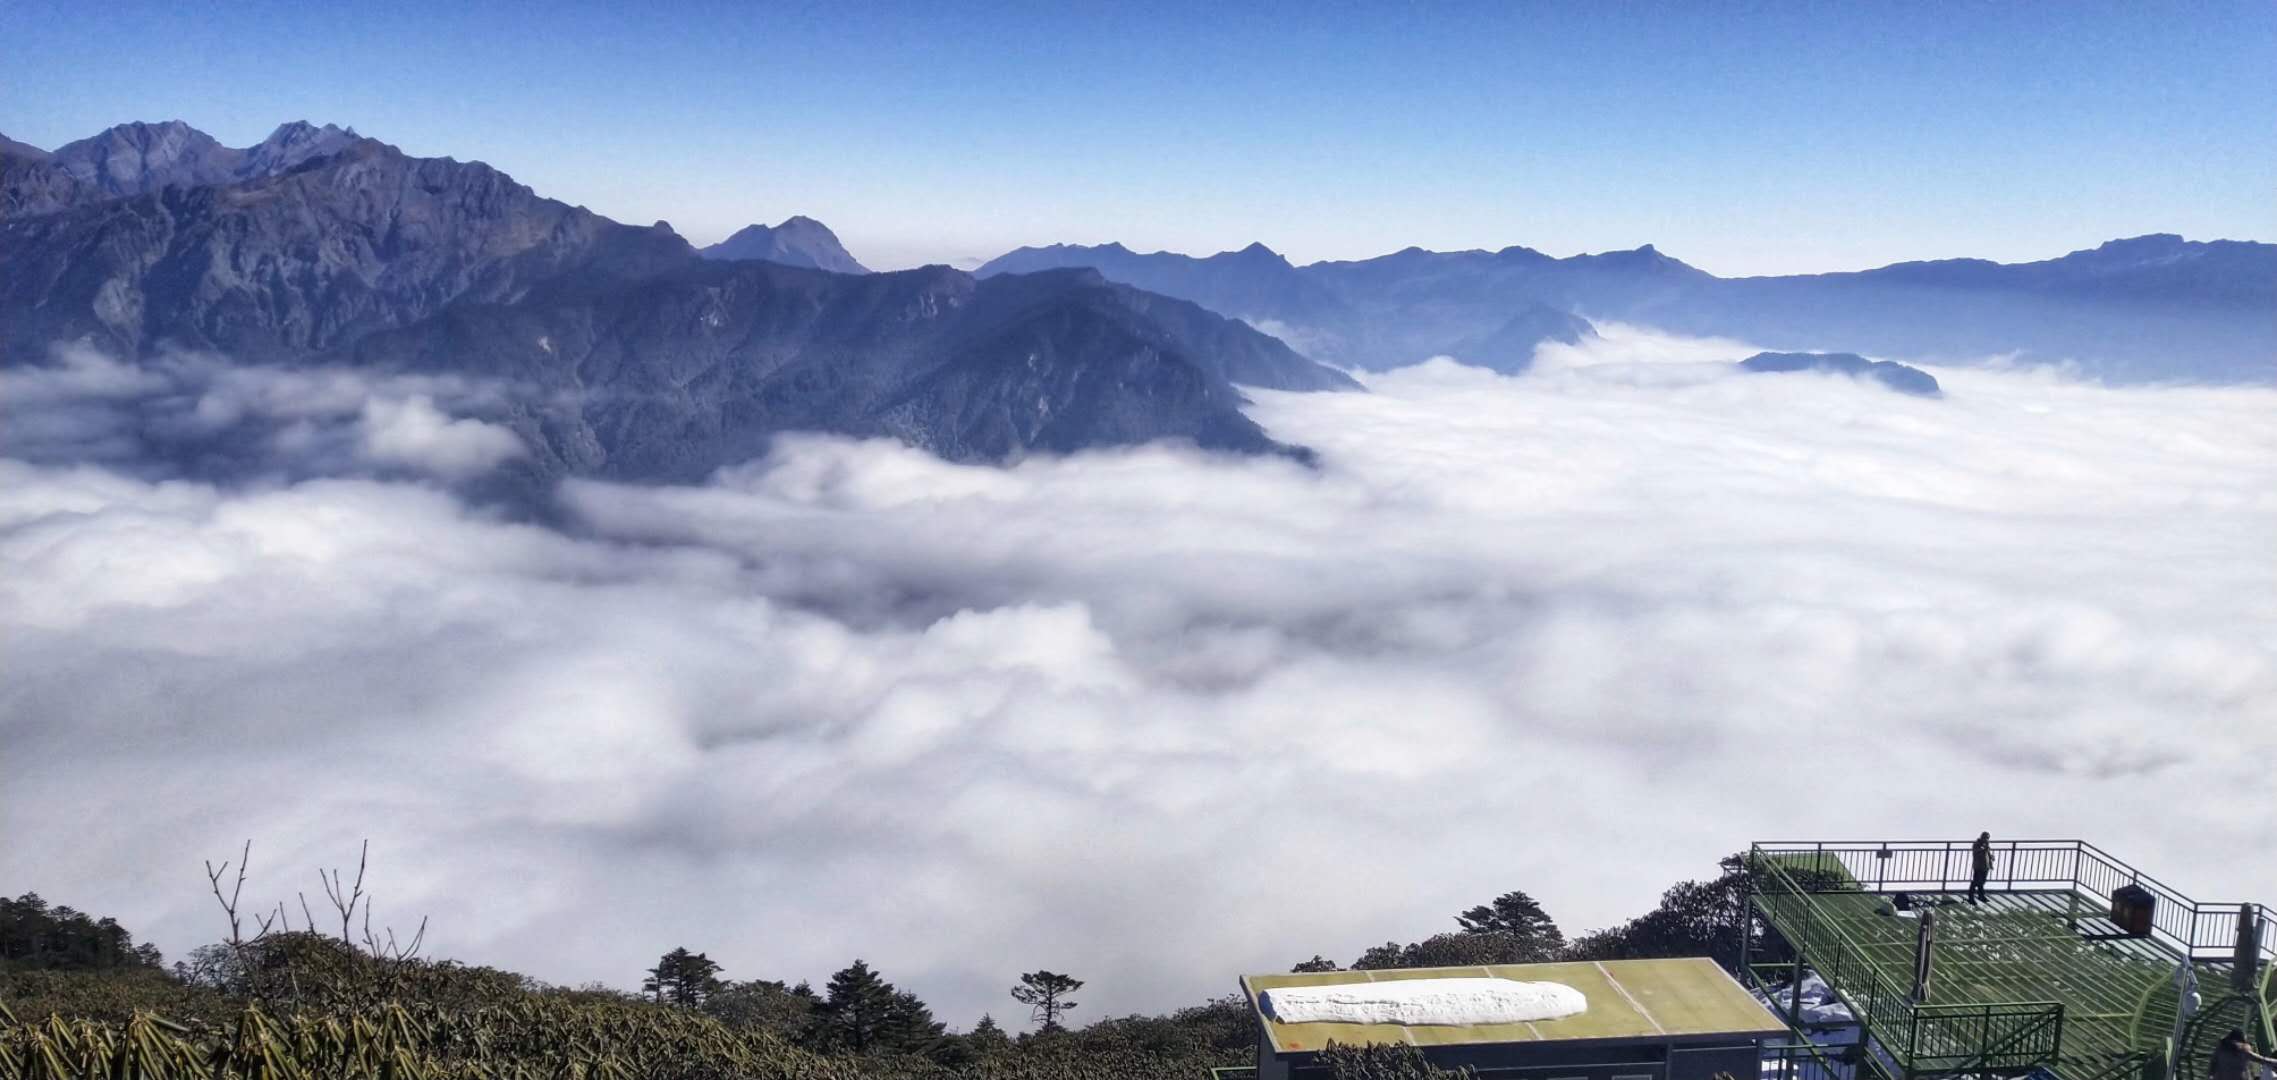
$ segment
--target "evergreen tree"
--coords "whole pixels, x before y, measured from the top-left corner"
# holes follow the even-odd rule
[[[1353,964],[1354,970],[1433,967],[1459,967],[1537,962],[1553,958],[1554,954],[1545,954],[1539,943],[1500,931],[1487,931],[1476,933],[1454,932],[1435,935],[1422,941],[1402,946],[1392,943],[1370,949]]]
[[[882,1052],[930,1053],[937,1048],[945,1028],[933,1018],[929,1008],[913,994],[898,990],[860,959],[832,976],[818,1009],[815,1042],[825,1048],[863,1053]]]
[[[1405,946],[1393,941],[1367,950],[1353,963],[1354,970],[1533,963],[1557,959],[1567,950],[1563,934],[1536,901],[1523,892],[1512,891],[1485,905],[1476,906],[1455,916],[1461,931],[1441,934]]]
[[[1010,994],[1017,1002],[1031,1007],[1031,1018],[1041,1022],[1040,1032],[1053,1032],[1061,1030],[1060,1017],[1078,1007],[1078,1003],[1066,999],[1067,995],[1080,989],[1085,983],[1069,976],[1044,970],[1021,975],[1021,985],[1012,988]]]
[[[135,943],[131,934],[111,917],[95,919],[66,905],[51,906],[36,893],[29,892],[13,900],[0,896],[0,969],[109,971],[161,967],[162,958],[153,946]]]
[[[894,995],[887,1028],[887,1048],[897,1052],[932,1057],[939,1057],[945,1046],[946,1026],[935,1018],[928,1006],[912,992],[896,990]]]
[[[699,1007],[721,985],[718,976],[721,968],[704,954],[691,952],[683,946],[665,954],[656,966],[647,972],[642,985],[643,992],[651,994],[660,1003],[666,1002],[687,1007]]]
[[[1334,972],[1340,970],[1334,962],[1316,954],[1313,958],[1299,963],[1291,968],[1292,973],[1311,973]]]
[[[1457,916],[1457,922],[1465,933],[1501,933],[1532,946],[1542,959],[1548,959],[1562,950],[1565,944],[1563,934],[1538,903],[1523,891],[1511,891],[1497,898],[1490,904],[1475,907]]]
[[[723,984],[706,998],[701,1006],[704,1012],[735,1028],[768,1030],[794,1042],[808,1039],[821,1000],[805,983],[792,987],[776,981],[751,980]]]
[[[1739,931],[1744,918],[1748,873],[1743,853],[1720,859],[1721,875],[1708,881],[1682,881],[1666,890],[1657,908],[1624,924],[1585,935],[1574,942],[1568,954],[1578,959],[1657,958],[1707,955],[1729,970],[1736,970],[1739,960]],[[1841,872],[1792,868],[1787,873],[1803,889],[1841,889],[1851,884]]]
[[[971,1031],[964,1036],[966,1042],[974,1051],[985,1054],[1008,1050],[1012,1044],[1009,1036],[993,1019],[992,1015],[985,1014]]]
[[[1388,941],[1381,945],[1372,947],[1362,953],[1351,966],[1353,970],[1377,970],[1401,967],[1401,959],[1404,947],[1396,942]]]

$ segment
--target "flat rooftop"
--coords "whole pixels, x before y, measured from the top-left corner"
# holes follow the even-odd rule
[[[1788,1028],[1720,967],[1706,957],[1253,975],[1241,977],[1244,993],[1276,1053],[1316,1053],[1332,1042],[1344,1045],[1399,1044],[1438,1046],[1508,1043],[1656,1040],[1727,1034],[1756,1038],[1783,1036]],[[1481,976],[1565,984],[1583,992],[1589,1005],[1586,1012],[1554,1020],[1492,1025],[1425,1025],[1313,1023],[1283,1024],[1266,1017],[1259,1005],[1260,992],[1280,988],[1419,979]]]

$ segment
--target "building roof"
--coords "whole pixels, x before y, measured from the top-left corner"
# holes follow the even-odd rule
[[[1424,1047],[1482,1044],[1681,1039],[1709,1035],[1775,1036],[1786,1033],[1787,1027],[1714,962],[1705,958],[1685,958],[1253,975],[1240,979],[1245,993],[1275,1053],[1314,1053],[1331,1042],[1346,1045],[1407,1043]],[[1589,1002],[1587,1012],[1560,1019],[1525,1023],[1463,1026],[1313,1023],[1283,1024],[1266,1017],[1259,1006],[1258,994],[1275,988],[1428,978],[1483,976],[1562,983],[1581,991]]]

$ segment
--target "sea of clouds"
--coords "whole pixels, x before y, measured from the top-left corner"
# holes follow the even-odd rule
[[[1277,438],[1319,450],[1319,469],[1156,446],[988,468],[952,465],[892,443],[801,436],[698,487],[566,483],[550,527],[467,503],[448,487],[516,453],[481,416],[481,388],[303,373],[280,379],[195,363],[152,374],[84,356],[0,382],[0,883],[118,918],[175,955],[221,931],[199,867],[254,839],[249,895],[288,901],[372,838],[379,923],[432,918],[432,950],[561,982],[625,985],[674,945],[707,951],[731,976],[818,980],[860,956],[964,1026],[1038,966],[1085,977],[1084,1014],[1163,1010],[1229,991],[1236,975],[1454,928],[1451,913],[1515,887],[1536,895],[1571,933],[1623,920],[1755,838],[2086,837],[2208,900],[2277,896],[2277,389],[2103,387],[2036,370],[1936,369],[1946,397],[1923,401],[1839,376],[1735,374],[1749,347],[1612,327],[1587,348],[1547,348],[1535,372],[1510,379],[1440,361],[1370,379],[1370,394],[1256,394],[1252,413]],[[151,440],[228,428],[252,414],[272,422],[234,447],[263,466],[217,486],[143,461]]]

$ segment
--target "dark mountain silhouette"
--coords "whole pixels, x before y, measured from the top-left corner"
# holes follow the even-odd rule
[[[1997,356],[2029,363],[2067,363],[2114,380],[2274,381],[2277,372],[2277,245],[2234,241],[2193,242],[2167,234],[2114,241],[2055,259],[2015,265],[1969,260],[1908,263],[1854,273],[1723,279],[1651,248],[1558,258],[1523,247],[1447,252],[1411,248],[1375,259],[1255,268],[1252,281],[1228,280],[1225,272],[1251,267],[1221,255],[1202,261],[1168,253],[1136,256],[1119,246],[1022,248],[983,267],[982,273],[1056,265],[1095,267],[1107,276],[1249,318],[1324,361],[1380,369],[1478,345],[1519,312],[1539,305],[1593,319],[1629,322],[1687,334],[1730,336],[1794,351],[1836,345],[1959,364]],[[1202,263],[1216,263],[1221,272],[1204,276]],[[1304,303],[1270,301],[1302,295]]]
[[[1928,373],[1907,365],[1890,361],[1876,361],[1851,353],[1802,353],[1760,352],[1738,363],[1738,368],[1751,373],[1828,372],[1870,379],[1896,391],[1917,396],[1941,397],[1941,389],[1936,379]]]
[[[1033,452],[1064,452],[1167,438],[1238,452],[1287,452],[1240,412],[1241,395],[1222,375],[1227,352],[1248,351],[1238,363],[1251,372],[1276,363],[1318,369],[1266,336],[1194,308],[1195,320],[1167,326],[1128,299],[1177,304],[1108,283],[1092,271],[1065,271],[982,281],[945,266],[855,277],[758,261],[694,261],[627,286],[601,289],[547,286],[513,304],[460,304],[431,320],[365,336],[329,360],[368,370],[457,373],[531,388],[503,419],[535,449],[526,467],[546,476],[573,473],[684,480],[762,452],[772,434],[793,429],[895,437],[953,460],[1005,461]]]
[[[84,338],[119,356],[142,356],[163,344],[220,351],[239,360],[278,362],[300,359],[375,330],[412,323],[460,302],[511,302],[540,282],[571,277],[592,287],[644,277],[695,258],[685,241],[665,230],[627,226],[540,196],[484,163],[412,158],[378,141],[355,137],[302,167],[238,181],[198,184],[178,180],[253,157],[216,158],[210,138],[167,134],[170,155],[138,158],[141,177],[116,186],[147,189],[103,200],[82,190],[80,203],[53,213],[11,215],[1,222],[0,341],[12,361],[39,357],[51,342]],[[137,165],[118,165],[109,174],[128,177]]]
[[[14,153],[1,162],[13,201],[0,227],[0,362],[39,363],[54,343],[81,340],[138,362],[175,347],[217,352],[240,364],[349,364],[376,372],[436,372],[495,378],[518,394],[505,418],[530,443],[532,480],[574,471],[632,478],[689,477],[758,452],[772,434],[793,429],[894,436],[958,460],[991,460],[1168,438],[1239,452],[1285,452],[1242,414],[1235,384],[1308,391],[1356,386],[1267,336],[1195,306],[1076,272],[1008,277],[985,284],[947,267],[878,275],[839,274],[766,262],[705,259],[666,226],[632,227],[541,196],[484,163],[418,158],[340,129],[289,125],[257,147],[231,151],[185,125],[129,125],[41,158]]]
[[[849,254],[833,232],[820,222],[803,216],[792,216],[776,226],[753,224],[740,230],[722,242],[700,249],[699,253],[705,258],[724,260],[759,260],[842,273],[865,273],[870,272]]]

